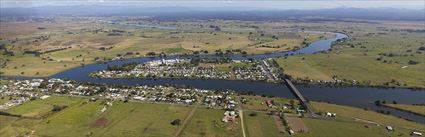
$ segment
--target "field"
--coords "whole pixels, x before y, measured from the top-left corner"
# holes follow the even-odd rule
[[[406,87],[425,87],[425,55],[425,51],[419,49],[425,42],[423,38],[424,32],[389,31],[393,29],[397,30],[408,29],[421,29],[416,23],[406,24],[395,24],[379,23],[377,24],[352,24],[356,27],[342,27],[335,24],[335,29],[346,32],[351,38],[351,40],[341,43],[335,45],[330,52],[308,55],[291,56],[286,59],[282,58],[277,60],[286,73],[296,79],[309,80],[325,80],[330,81],[334,79],[350,81],[355,81],[363,85]],[[419,62],[418,65],[410,61]]]
[[[228,137],[235,136],[241,136],[241,129],[239,124],[224,123],[220,121],[223,116],[224,111],[222,110],[206,109],[197,109],[193,117],[188,125],[185,129],[181,136],[202,136],[209,137],[224,136]]]
[[[96,62],[97,61],[124,58],[140,57],[152,52],[156,54],[164,53],[168,55],[183,54],[191,54],[196,51],[205,54],[215,54],[217,49],[223,52],[235,50],[240,50],[246,52],[246,54],[261,54],[273,52],[290,50],[295,48],[301,46],[303,42],[311,42],[320,38],[334,37],[331,35],[326,35],[301,32],[270,32],[252,33],[235,31],[234,24],[238,23],[223,24],[224,31],[215,31],[198,28],[194,28],[187,25],[195,22],[182,23],[178,26],[187,31],[180,31],[149,28],[141,28],[129,25],[128,26],[113,24],[97,23],[93,23],[91,18],[75,20],[73,18],[61,17],[55,19],[56,23],[44,22],[9,22],[1,24],[0,40],[7,44],[6,51],[2,51],[0,66],[0,75],[13,76],[29,76],[42,77],[47,76],[75,67]],[[28,51],[35,52],[44,52],[39,55],[27,53]],[[2,54],[7,51],[11,53],[6,54]],[[239,51],[233,54],[241,54]]]
[[[52,110],[54,105],[59,106],[73,106],[73,105],[81,103],[83,100],[83,98],[79,98],[60,96],[53,96],[55,97],[50,97],[44,100],[39,99],[32,101],[27,102],[21,106],[8,109],[6,112],[13,114],[21,115],[22,117],[35,118],[41,118],[46,116],[52,113],[51,109]]]
[[[293,106],[294,108],[298,108],[299,106],[298,100],[289,99],[277,97],[269,98],[270,97],[253,96],[249,96],[243,95],[239,97],[241,98],[245,98],[247,101],[246,103],[242,103],[241,106],[241,107],[246,110],[261,111],[280,110],[281,110],[287,113],[296,113],[295,110],[296,109],[291,108],[283,109],[284,106],[289,106],[287,107]],[[274,104],[272,108],[268,107],[266,103],[267,100],[273,100]]]
[[[304,133],[296,134],[295,137],[326,137],[333,136],[356,137],[360,136],[377,137],[389,136],[393,137],[400,136],[410,136],[408,131],[401,131],[395,130],[397,131],[391,132],[387,131],[384,126],[378,126],[371,124],[367,124],[355,122],[349,122],[334,120],[323,120],[307,118],[304,118],[303,120],[309,128],[310,132],[311,133]]]
[[[358,120],[363,121],[370,121],[374,123],[376,123],[380,125],[390,125],[396,128],[400,129],[404,129],[415,130],[424,131],[425,129],[425,125],[409,121],[390,115],[383,115],[373,111],[368,111],[361,109],[351,107],[341,106],[332,104],[324,103],[314,102],[311,104],[316,112],[329,112],[336,113],[337,117],[341,117],[342,120],[345,120],[352,121],[357,118]]]
[[[385,106],[393,108],[402,110],[411,112],[425,116],[425,106],[423,105],[416,105],[400,104],[382,104]]]
[[[273,110],[264,103],[266,100],[273,99],[276,104],[290,104],[290,100],[282,98],[270,98],[257,96],[241,96],[238,98],[245,98],[249,102],[245,104],[241,104],[244,110],[244,123],[246,132],[248,136],[285,136],[308,137],[346,136],[369,136],[373,137],[392,136],[410,136],[410,132],[414,131],[425,132],[425,125],[405,120],[394,116],[386,115],[372,111],[368,111],[361,109],[350,107],[318,102],[311,102],[314,111],[323,113],[317,118],[313,118],[305,117],[297,118],[293,112],[287,114],[286,118],[292,130],[296,131],[295,135],[289,135],[289,133],[280,133],[279,126],[276,125],[274,116],[266,113],[271,110]],[[328,118],[323,116],[325,112],[330,112],[338,114],[335,118]],[[384,128],[388,125],[396,129],[391,132]],[[297,131],[297,127],[303,129],[303,131]],[[294,104],[298,104],[295,101]]]
[[[99,112],[107,101],[88,102],[88,99],[77,97],[65,97],[56,96],[43,100],[38,100],[30,101],[20,106],[12,108],[7,111],[13,114],[23,114],[22,118],[6,116],[0,116],[2,123],[0,127],[0,134],[7,136],[30,134],[37,136],[83,136],[87,135],[96,136],[137,136],[142,134],[149,136],[172,136],[180,126],[174,126],[170,124],[173,120],[178,119],[184,120],[188,114],[192,107],[187,107],[179,105],[157,104],[130,102],[125,103],[117,101],[113,102],[113,106],[108,108],[104,113]],[[211,109],[198,108],[183,132],[182,136],[197,136],[201,135],[208,136],[239,136],[240,129],[238,125],[230,125],[220,121],[224,111]],[[51,112],[52,104],[57,105],[69,105],[61,111],[47,115],[46,113]],[[230,131],[229,127],[233,127]]]
[[[317,137],[340,136],[355,137],[359,136],[378,137],[389,136],[393,137],[400,136],[410,136],[411,131],[425,132],[425,126],[421,124],[404,120],[393,116],[377,113],[372,111],[368,111],[356,108],[331,104],[316,102],[312,102],[312,106],[315,111],[324,113],[329,112],[335,113],[338,115],[334,118],[323,118],[325,117],[313,118],[303,117],[300,119],[304,123],[308,130],[308,132],[296,132],[295,135],[290,135],[286,132],[282,134],[277,128],[272,116],[268,115],[264,112],[253,112],[245,111],[244,114],[246,130],[249,136],[284,136],[307,137]],[[394,131],[388,131],[385,127],[389,125],[396,129]],[[249,113],[255,113],[257,116],[250,116]],[[293,129],[296,127],[290,127]]]
[[[1,116],[0,134],[6,136],[20,136],[24,135],[41,136],[122,136],[137,136],[142,134],[148,136],[173,136],[178,129],[182,128],[183,125],[172,125],[171,122],[176,119],[185,120],[193,107],[187,106],[168,104],[156,104],[136,102],[130,102],[114,101],[112,106],[107,108],[104,112],[99,111],[104,107],[107,101],[101,100],[94,102],[89,102],[87,98],[77,97],[53,96],[43,100],[37,99],[12,108],[6,111],[15,114],[19,114],[24,117]],[[294,136],[305,137],[316,136],[320,137],[331,136],[360,136],[364,135],[371,136],[408,136],[411,131],[425,131],[424,125],[404,120],[396,117],[355,108],[324,103],[312,102],[315,111],[320,112],[328,112],[337,113],[337,118],[323,118],[315,119],[303,117],[300,119],[308,129],[308,133],[297,132]],[[183,129],[181,136],[242,136],[242,131],[240,123],[240,117],[235,124],[221,122],[224,110],[210,109],[199,107]],[[275,118],[275,116],[267,114],[267,111],[249,110],[243,112],[245,131],[249,137],[264,136],[272,137],[275,136],[289,136],[289,133],[280,133],[282,127],[278,126],[280,120]],[[53,105],[67,105],[61,111],[53,112],[51,110]],[[385,129],[385,125],[391,125],[397,130],[390,132]]]
[[[247,132],[247,136],[252,137],[276,137],[284,135],[282,134],[284,133],[280,133],[278,127],[277,127],[275,122],[282,122],[280,121],[275,121],[274,117],[273,115],[269,115],[263,112],[252,112],[246,111],[245,113],[244,111],[245,127]],[[250,116],[250,113],[256,113],[256,116]]]
[[[313,101],[312,105],[315,111],[324,113],[329,112],[335,113],[338,115],[334,118],[320,118],[316,119],[310,118],[302,118],[302,119],[310,131],[307,133],[296,133],[295,137],[314,137],[341,136],[354,137],[361,136],[376,137],[389,136],[393,137],[398,136],[410,136],[410,131],[416,131],[423,132],[425,129],[424,125],[404,120],[393,116],[385,115],[370,111],[363,110],[361,109],[324,103],[314,102]],[[396,131],[388,131],[386,128],[388,125],[393,127]]]

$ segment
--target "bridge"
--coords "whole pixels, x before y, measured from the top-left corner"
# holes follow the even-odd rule
[[[318,116],[314,113],[314,112],[310,106],[308,102],[299,91],[294,85],[288,78],[284,78],[282,79],[286,82],[285,83],[290,90],[300,102],[301,104],[306,110],[310,115],[310,116],[314,118]]]
[[[306,100],[299,90],[296,88],[289,78],[285,77],[281,77],[284,81],[286,85],[299,101],[303,108],[304,108],[309,112],[312,117],[315,117],[315,115],[312,109],[309,105],[308,100]],[[273,77],[276,75],[272,75],[270,68],[271,67],[267,62],[266,60],[261,60],[260,62],[263,68],[263,71],[265,71],[270,80],[271,79],[277,80],[279,78],[277,77]]]
[[[301,104],[306,105],[308,104],[308,102],[299,91],[293,84],[289,79],[285,78],[284,79],[285,83],[290,90],[291,91],[293,92],[296,97],[301,103]]]

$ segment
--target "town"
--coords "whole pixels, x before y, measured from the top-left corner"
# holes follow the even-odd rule
[[[16,107],[35,100],[43,100],[55,96],[82,97],[86,97],[88,102],[95,102],[100,100],[105,102],[103,106],[97,109],[96,113],[103,113],[116,102],[134,102],[145,103],[168,104],[173,104],[198,107],[199,106],[210,109],[219,109],[224,111],[221,121],[225,123],[234,123],[238,121],[239,116],[242,111],[239,104],[246,104],[251,101],[256,101],[250,96],[248,96],[228,90],[221,91],[172,86],[166,86],[156,85],[150,86],[146,85],[140,86],[117,86],[101,84],[84,83],[75,81],[59,79],[33,79],[31,80],[10,80],[0,85],[0,99],[7,100],[4,104],[0,104],[0,112],[4,115],[14,116],[17,114],[8,113],[7,110],[11,108]],[[285,113],[303,115],[300,113],[306,111],[298,109],[301,106],[294,101],[283,103],[274,102],[271,98],[260,103],[270,108],[270,113],[283,118]],[[66,107],[54,106],[51,111],[60,111]],[[288,127],[287,132],[295,133]],[[286,132],[284,129],[282,132]]]
[[[178,86],[168,85],[164,86],[162,85],[124,86],[88,83],[59,79],[33,79],[31,80],[18,80],[2,81],[0,88],[0,98],[4,103],[0,105],[0,109],[1,115],[13,117],[33,117],[31,116],[16,114],[7,110],[30,104],[39,100],[47,100],[50,98],[67,97],[80,98],[85,98],[86,102],[103,102],[90,113],[98,114],[107,113],[115,104],[130,103],[169,105],[176,105],[194,108],[191,110],[195,112],[198,107],[206,109],[219,110],[223,110],[221,119],[217,119],[213,120],[229,124],[229,127],[235,128],[234,126],[243,121],[243,114],[250,118],[256,117],[262,113],[267,113],[267,115],[273,116],[279,132],[291,135],[302,133],[308,133],[309,129],[304,124],[301,119],[302,117],[332,121],[339,119],[337,113],[326,111],[327,112],[318,111],[313,114],[304,109],[299,101],[291,99],[285,99],[273,97],[259,97],[229,90],[209,90]],[[55,113],[60,112],[69,106],[60,106],[53,102],[51,111]],[[174,126],[184,124],[180,119],[175,119],[169,122]],[[391,124],[384,127],[389,132],[394,132],[395,128]],[[419,136],[423,133],[414,130],[410,134]]]
[[[213,108],[221,108],[234,109],[235,104],[235,100],[232,101],[233,91],[222,91],[222,92],[210,90],[205,90],[193,88],[181,88],[170,86],[163,86],[159,85],[155,86],[146,86],[148,85],[140,86],[110,86],[98,84],[82,83],[67,80],[57,79],[51,79],[47,80],[39,79],[31,79],[33,80],[11,81],[4,85],[0,86],[0,95],[2,98],[7,97],[15,97],[5,104],[0,105],[0,109],[5,109],[22,104],[28,101],[38,98],[45,98],[52,95],[77,96],[83,96],[90,97],[90,100],[95,100],[102,99],[112,101],[118,100],[123,101],[141,101],[165,103],[172,103],[190,105],[200,101],[204,105]]]
[[[241,60],[219,59],[161,59],[140,64],[132,63],[125,64],[121,66],[109,66],[107,70],[99,71],[91,74],[92,77],[103,78],[164,78],[187,79],[214,79],[237,80],[255,81],[274,82],[280,82],[279,75],[281,71],[269,62],[273,62],[273,60]]]
[[[0,0],[0,137],[200,137],[420,137],[425,133],[425,54],[424,1],[351,1],[337,2],[329,0],[309,1],[261,0],[237,1],[217,0],[195,1],[191,0],[179,1],[170,0],[152,1],[91,0],[87,1],[74,0],[65,2],[53,0]]]

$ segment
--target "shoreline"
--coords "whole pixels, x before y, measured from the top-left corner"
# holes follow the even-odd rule
[[[402,111],[414,114],[420,116],[425,117],[425,114],[420,114],[422,113],[415,112],[408,110],[395,107],[385,104],[380,105],[383,107],[385,107],[398,110],[401,111]]]

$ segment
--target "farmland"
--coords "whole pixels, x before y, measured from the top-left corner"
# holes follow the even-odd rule
[[[1,116],[2,124],[0,131],[3,135],[22,135],[30,133],[39,136],[82,136],[86,135],[99,136],[116,136],[120,135],[135,136],[142,134],[152,136],[171,136],[180,126],[174,126],[169,123],[175,119],[184,119],[191,107],[187,107],[179,105],[140,103],[132,102],[125,103],[121,102],[114,102],[112,107],[102,114],[97,111],[103,107],[104,101],[91,102],[87,102],[87,99],[76,97],[59,97],[55,96],[44,100],[35,100],[11,109],[9,112],[16,114],[27,114],[30,112],[38,112],[46,110],[50,111],[51,107],[46,105],[42,106],[39,104],[64,104],[56,100],[67,98],[69,106],[61,111],[50,115],[43,119],[23,118],[18,118],[6,116]],[[183,134],[188,136],[201,134],[210,135],[216,134],[219,135],[229,135],[238,136],[238,126],[234,124],[235,130],[230,131],[227,124],[220,121],[223,111],[219,110],[208,110],[203,108],[197,110],[193,118],[185,130]],[[31,109],[24,111],[22,110],[31,107]],[[207,113],[209,117],[204,117]],[[203,130],[198,130],[201,126]]]
[[[114,101],[112,106],[103,112],[99,111],[106,102],[106,100],[90,101],[84,97],[53,96],[46,99],[37,99],[12,108],[6,111],[13,114],[19,114],[23,117],[4,116],[0,116],[2,123],[0,127],[0,133],[7,136],[24,135],[47,136],[115,136],[119,135],[136,136],[141,134],[152,136],[172,136],[183,125],[173,125],[169,123],[176,119],[184,120],[187,116],[194,106],[186,106],[175,104],[166,104]],[[336,113],[338,117],[332,118],[323,118],[315,119],[307,117],[301,117],[300,122],[303,122],[308,129],[308,132],[296,132],[294,136],[300,137],[319,136],[344,136],[349,133],[350,136],[360,136],[363,134],[370,136],[408,136],[411,131],[424,131],[425,127],[420,124],[404,120],[399,118],[361,109],[325,103],[313,102],[312,107],[318,112],[329,112]],[[242,131],[240,122],[232,123],[225,123],[220,120],[224,111],[216,109],[209,109],[201,107],[197,109],[183,130],[181,136],[242,136]],[[248,136],[290,136],[287,132],[281,133],[279,129],[283,127],[278,126],[281,121],[275,116],[270,114],[265,110],[260,110],[255,108],[268,106],[260,103],[256,107],[244,107],[244,118],[245,130]],[[266,97],[240,96],[252,102],[254,100],[270,100]],[[50,111],[53,105],[66,105],[66,107],[57,112]],[[386,124],[395,127],[396,131],[390,132],[385,129]],[[272,98],[275,100],[282,103],[288,103],[288,100],[283,98]]]
[[[245,128],[248,132],[247,131],[247,136],[254,137],[260,136],[275,137],[280,136],[283,134],[279,132],[278,127],[277,127],[275,122],[281,122],[279,121],[275,121],[274,117],[273,115],[269,115],[263,112],[264,113],[252,112],[245,112],[244,114],[245,122],[247,123]],[[257,116],[251,116],[249,115],[253,113],[257,114],[255,115]]]
[[[420,130],[424,130],[425,126],[422,124],[417,123],[398,118],[398,117],[393,116],[389,115],[383,115],[373,111],[368,111],[357,108],[354,108],[332,104],[317,102],[315,102],[311,104],[315,110],[321,112],[333,112],[338,114],[342,119],[343,120],[350,120],[357,119],[357,121],[371,121],[380,125],[391,125],[400,128],[407,129]]]
[[[342,43],[335,44],[330,52],[307,55],[292,56],[285,59],[278,59],[278,62],[287,74],[298,80],[329,81],[341,80],[351,82],[355,81],[357,84],[373,86],[402,87],[417,87],[421,88],[425,87],[425,74],[423,73],[425,70],[425,55],[423,50],[420,50],[425,42],[423,38],[424,34],[420,32],[398,31],[394,30],[411,30],[420,29],[417,23],[401,24],[377,23],[379,24],[352,24],[354,27],[342,27],[335,24],[335,29],[347,33],[352,39]]]
[[[377,137],[388,136],[410,136],[410,131],[424,131],[425,127],[421,124],[404,120],[399,118],[361,109],[318,102],[313,102],[312,107],[319,112],[330,112],[338,114],[336,118],[317,118],[301,117],[302,122],[307,126],[309,132],[296,132],[295,135],[290,135],[286,132],[284,133],[280,133],[275,123],[273,116],[266,113],[251,111],[253,112],[248,111],[244,112],[246,130],[249,136],[285,136],[308,137],[346,136],[351,136],[355,137],[364,135]],[[384,128],[388,125],[395,127],[395,131],[389,131]]]
[[[6,46],[1,60],[1,75],[12,76],[29,76],[42,77],[47,76],[75,67],[100,61],[124,58],[142,57],[148,54],[152,55],[167,54],[165,55],[200,54],[261,54],[274,52],[291,50],[318,39],[332,37],[334,35],[300,32],[234,32],[230,28],[238,22],[231,23],[231,25],[220,24],[224,31],[218,31],[202,28],[183,27],[188,24],[195,22],[184,23],[180,23],[180,28],[186,31],[180,31],[151,28],[142,28],[129,25],[108,24],[106,23],[96,22],[97,18],[80,18],[76,19],[64,17],[55,18],[55,23],[47,21],[30,22],[9,22],[1,24],[0,40],[3,40]],[[207,24],[212,22],[197,22]],[[216,23],[221,24],[218,20]],[[268,26],[263,24],[258,25]]]

